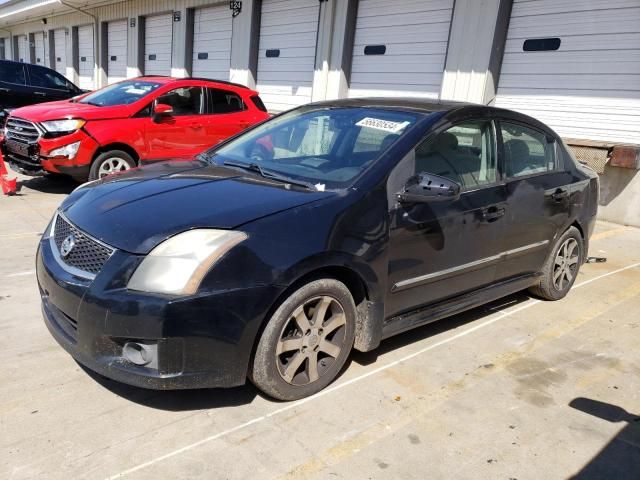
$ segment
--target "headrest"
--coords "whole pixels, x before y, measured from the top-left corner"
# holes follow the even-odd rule
[[[530,152],[529,148],[526,142],[522,140],[516,139],[511,139],[504,144],[507,157],[520,160],[529,158]]]

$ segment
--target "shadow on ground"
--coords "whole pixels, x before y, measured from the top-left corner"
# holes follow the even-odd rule
[[[628,412],[620,407],[600,401],[580,397],[570,401],[569,406],[588,414],[612,423],[626,423],[625,427],[579,472],[571,478],[576,480],[617,479],[621,480],[630,479],[637,480],[640,476],[640,416]]]
[[[20,180],[19,183],[21,187],[20,196],[28,192],[24,190],[26,189],[38,191],[43,193],[67,195],[80,185],[79,183],[70,177],[60,175],[54,176],[50,176],[46,176],[36,177]]]
[[[183,411],[200,410],[232,406],[238,406],[251,403],[257,395],[269,400],[274,401],[265,396],[249,382],[244,386],[227,389],[208,389],[159,391],[143,389],[113,381],[94,372],[80,365],[86,373],[102,386],[112,392],[131,401],[151,408],[170,411]],[[523,293],[518,293],[490,303],[461,314],[450,317],[409,331],[386,340],[374,351],[365,353],[354,351],[341,374],[347,370],[351,361],[367,366],[375,363],[380,355],[459,327],[520,304],[531,297]]]

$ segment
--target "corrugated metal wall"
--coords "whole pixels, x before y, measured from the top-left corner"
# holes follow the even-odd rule
[[[535,117],[548,124],[564,137],[612,142],[640,143],[640,0],[611,0],[607,2],[588,0],[542,0],[534,1],[514,0],[496,102],[497,106],[521,111]],[[558,38],[561,44],[557,50],[535,51],[523,51],[525,39]]]

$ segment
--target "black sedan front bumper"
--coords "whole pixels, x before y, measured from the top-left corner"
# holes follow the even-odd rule
[[[124,274],[128,277],[140,258],[123,252],[116,252],[106,263],[103,271],[92,280],[77,277],[68,272],[54,255],[49,240],[45,238],[41,242],[37,257],[37,274],[45,323],[53,336],[79,363],[104,376],[123,383],[150,389],[178,389],[238,386],[245,383],[250,356],[261,323],[279,292],[277,288],[267,286],[209,293],[191,297],[174,297],[133,292],[123,287],[120,280]],[[124,356],[123,347],[128,342],[137,342],[153,346],[158,359],[147,366],[135,365]]]

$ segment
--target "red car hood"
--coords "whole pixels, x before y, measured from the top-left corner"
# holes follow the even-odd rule
[[[69,118],[80,118],[86,120],[103,120],[121,118],[127,118],[131,114],[130,110],[127,106],[121,105],[110,107],[102,107],[86,104],[73,102],[69,100],[58,101],[38,104],[15,109],[11,111],[11,116],[17,117],[36,122]]]

